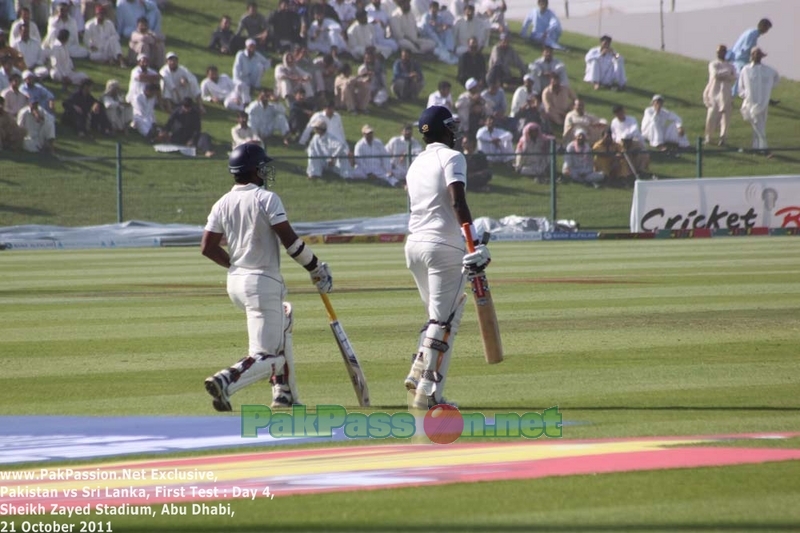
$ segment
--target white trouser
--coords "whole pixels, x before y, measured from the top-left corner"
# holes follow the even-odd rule
[[[753,130],[752,144],[753,148],[762,150],[768,148],[767,141],[766,128],[767,116],[768,112],[766,109],[762,112],[758,113],[751,113],[749,120]]]
[[[462,260],[466,252],[463,247],[456,247],[438,243],[422,242],[407,240],[405,247],[405,251],[407,266],[410,270],[418,289],[420,296],[428,311],[428,318],[444,324],[456,309],[459,299],[465,288],[466,279],[462,272]]]
[[[284,313],[283,302],[286,291],[285,285],[281,280],[264,275],[252,274],[229,274],[227,280],[227,291],[232,302],[246,313],[249,342],[249,355],[262,354],[277,355],[283,345],[284,333]]]

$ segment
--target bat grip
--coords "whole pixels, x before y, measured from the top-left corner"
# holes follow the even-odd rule
[[[471,223],[463,223],[462,226],[466,242],[466,245],[469,252],[472,253],[475,251],[474,240],[471,230]]]
[[[320,296],[326,308],[328,316],[331,321],[336,321],[336,315],[334,311],[331,303],[326,293],[320,293]]]

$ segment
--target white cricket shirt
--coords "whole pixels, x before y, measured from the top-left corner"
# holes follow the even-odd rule
[[[448,189],[450,183],[461,182],[466,186],[466,160],[463,154],[441,143],[432,143],[412,162],[406,178],[410,202],[409,235],[408,240],[415,241],[437,242],[462,247],[464,243],[460,227]]]
[[[229,273],[267,273],[280,279],[280,257],[279,248],[280,244],[277,234],[272,230],[272,226],[287,220],[285,209],[278,195],[253,184],[235,184],[232,189],[215,203],[209,215],[205,230],[211,232],[224,234],[228,244],[231,266]]]

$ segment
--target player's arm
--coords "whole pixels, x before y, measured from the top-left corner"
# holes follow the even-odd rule
[[[223,234],[205,230],[202,236],[201,245],[201,253],[203,255],[226,269],[230,268],[230,258],[228,253],[221,245]]]
[[[286,220],[273,225],[272,227],[288,254],[299,264],[308,271],[314,284],[321,293],[329,293],[332,289],[332,278],[330,270],[327,263],[321,262],[318,258],[305,243],[302,239],[299,238],[289,222]]]
[[[475,247],[475,251],[465,255],[463,259],[463,270],[465,274],[473,275],[482,272],[491,261],[491,257],[488,248],[482,243],[480,238],[475,231],[471,214],[466,199],[465,182],[460,180],[449,182],[448,189],[454,210],[460,225],[469,224],[472,238],[478,241],[472,240]],[[466,173],[466,163],[464,159],[463,166],[459,162],[448,169],[449,165],[444,169],[447,177],[450,173],[457,175],[461,172]]]

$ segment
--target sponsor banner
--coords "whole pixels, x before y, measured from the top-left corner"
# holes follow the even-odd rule
[[[546,241],[562,241],[566,240],[571,241],[575,240],[579,241],[596,240],[598,239],[598,232],[588,231],[578,231],[574,232],[544,232],[542,235],[542,239]]]
[[[721,229],[742,231],[754,228],[800,228],[800,176],[771,176],[765,177],[683,179],[648,181],[637,180],[634,189],[630,221],[630,232],[657,232],[661,230],[694,230],[703,229],[711,231]]]
[[[531,231],[529,232],[507,233],[492,233],[490,236],[490,241],[502,242],[505,241],[542,241],[542,232],[536,231]]]
[[[324,244],[366,243],[400,243],[404,242],[406,235],[404,234],[377,234],[373,235],[323,235]]]
[[[161,246],[161,238],[153,238],[151,239],[105,239],[85,241],[39,240],[11,240],[0,243],[0,249],[9,250],[42,250],[65,249],[91,249],[114,248],[153,247],[157,247]]]

